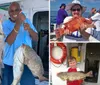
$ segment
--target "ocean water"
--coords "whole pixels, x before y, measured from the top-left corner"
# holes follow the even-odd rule
[[[56,23],[56,21],[57,11],[50,11],[50,23]],[[89,14],[89,12],[85,12],[84,14],[83,12],[83,17],[88,18]]]

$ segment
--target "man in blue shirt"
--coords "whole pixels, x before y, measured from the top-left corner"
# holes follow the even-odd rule
[[[3,30],[6,37],[5,38],[5,44],[6,42],[4,50],[3,62],[4,64],[3,74],[2,85],[11,85],[13,78],[13,72],[12,67],[13,69],[12,65],[13,67],[13,60],[14,54],[17,48],[23,44],[30,45],[28,46],[32,47],[32,39],[36,41],[38,41],[38,35],[36,30],[32,23],[31,23],[29,19],[27,19],[23,13],[20,11],[22,11],[19,4],[16,2],[15,2],[11,3],[11,4],[8,11],[10,16],[11,17],[7,20],[3,22],[2,27],[3,25]],[[23,85],[34,85],[35,85],[35,81],[33,77],[33,80],[34,81],[29,81],[32,80],[32,79],[27,80],[25,77],[28,77],[26,76],[25,75],[26,74],[25,71],[24,72],[22,76],[22,82],[24,79],[26,82],[27,83]],[[29,84],[29,82],[33,82],[31,83]],[[23,76],[24,74],[24,76],[23,78]]]

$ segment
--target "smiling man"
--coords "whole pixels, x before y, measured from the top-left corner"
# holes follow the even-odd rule
[[[36,41],[38,41],[38,37],[37,32],[35,28],[28,18],[25,18],[27,17],[23,14],[19,4],[20,3],[15,2],[11,3],[11,4],[8,11],[9,13],[10,18],[8,20],[4,21],[2,27],[3,25],[3,30],[6,37],[5,38],[5,44],[6,42],[4,50],[3,62],[4,64],[3,74],[2,85],[11,85],[13,78],[13,60],[14,54],[17,48],[21,46],[23,44],[27,45],[31,47],[32,47],[32,39]],[[33,76],[33,82],[32,80],[31,82],[32,79],[26,79],[28,72],[25,69],[23,76],[24,74],[24,78],[22,75],[22,80],[25,80],[26,81],[26,85],[35,85],[35,80]],[[27,69],[26,65],[25,68]]]

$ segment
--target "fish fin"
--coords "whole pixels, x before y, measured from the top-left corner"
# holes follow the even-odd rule
[[[39,78],[40,82],[44,81],[48,81],[48,78],[47,78],[43,76],[39,76]]]

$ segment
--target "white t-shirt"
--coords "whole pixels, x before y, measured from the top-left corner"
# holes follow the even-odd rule
[[[98,35],[99,36],[98,34],[100,34],[98,32],[100,32],[100,13],[97,13],[91,17],[91,18],[93,21],[95,26],[96,26],[96,29],[95,28],[89,28],[86,30],[87,33],[91,34],[89,38],[89,41],[96,41],[96,42],[99,42],[100,41],[93,37],[94,35]],[[97,33],[97,34],[94,34],[94,33]],[[93,35],[92,37],[91,35]],[[94,30],[96,30],[94,31]],[[95,31],[96,31],[96,32]]]
[[[94,22],[94,24],[96,27],[96,31],[100,31],[100,13],[96,13],[96,14],[91,17],[91,18]]]
[[[96,20],[100,20],[100,13],[97,13],[90,18],[95,21]]]

